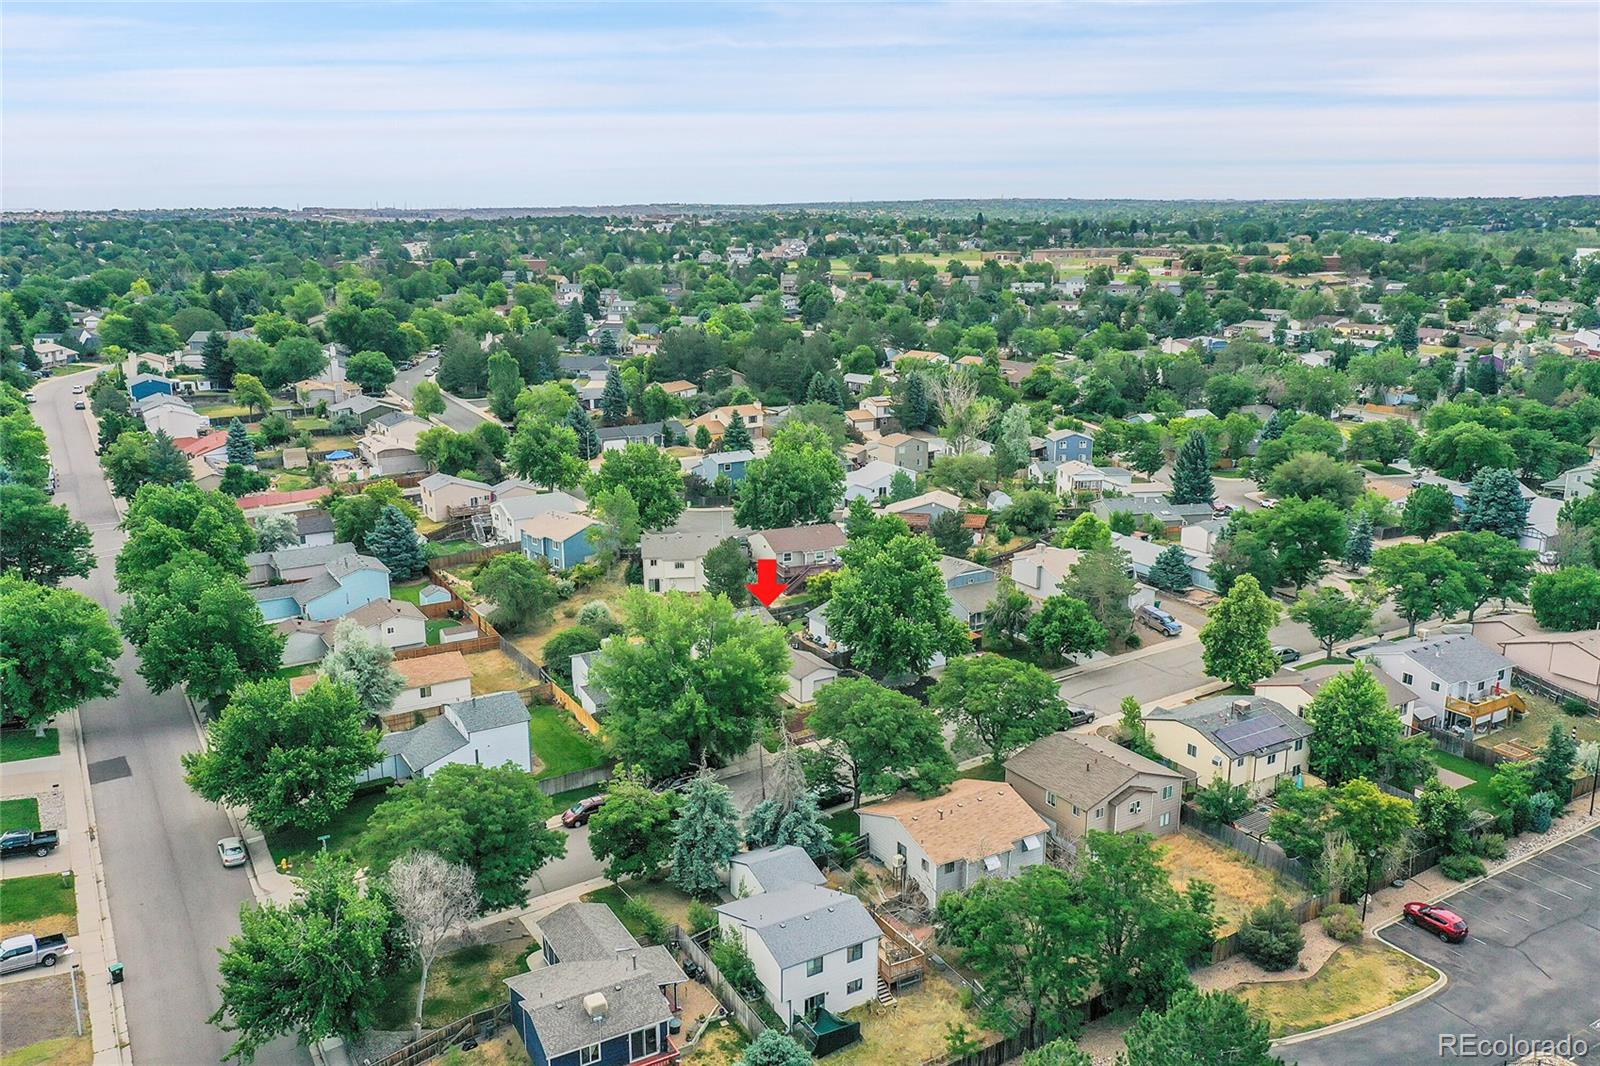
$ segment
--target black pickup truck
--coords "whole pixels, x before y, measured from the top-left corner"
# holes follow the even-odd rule
[[[59,834],[57,830],[36,831],[24,829],[13,829],[0,834],[0,857],[19,855],[31,852],[41,858],[59,846]]]

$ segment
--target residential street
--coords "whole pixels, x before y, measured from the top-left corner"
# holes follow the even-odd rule
[[[181,693],[152,694],[135,672],[137,657],[128,649],[118,664],[122,687],[116,696],[84,705],[81,713],[113,924],[126,976],[125,999],[135,1061],[152,1064],[214,1066],[232,1040],[205,1020],[217,1008],[218,950],[237,929],[239,908],[253,897],[244,870],[220,867],[214,842],[234,832],[222,811],[192,794],[184,783],[179,755],[198,747],[194,721]],[[109,489],[103,480],[84,413],[73,410],[72,384],[93,380],[85,373],[40,383],[33,413],[47,437],[60,486],[55,498],[93,530],[98,565],[88,580],[70,582],[115,613],[122,600],[115,588],[114,559],[123,541]],[[309,1062],[305,1051],[286,1038],[261,1050],[256,1059],[263,1063]]]
[[[468,432],[486,420],[485,416],[481,414],[470,404],[445,391],[444,396],[446,411],[437,418],[456,432]],[[439,364],[438,356],[419,359],[416,366],[409,370],[398,371],[395,380],[390,387],[393,392],[409,400],[417,383],[425,379],[425,372],[430,369],[436,369]]]

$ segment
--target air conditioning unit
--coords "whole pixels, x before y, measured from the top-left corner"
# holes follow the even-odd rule
[[[1223,765],[1223,760],[1218,756],[1213,756],[1211,760],[1213,766],[1219,767]]]
[[[905,864],[905,856],[897,853],[891,859],[888,865],[889,871],[898,872],[904,868]]]

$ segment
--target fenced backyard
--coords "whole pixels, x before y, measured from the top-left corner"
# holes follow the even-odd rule
[[[710,958],[709,952],[679,926],[674,925],[670,932],[669,941],[679,959],[691,961],[704,971],[705,981],[712,988],[722,1005],[753,1040],[767,1030],[768,1026],[756,1011],[720,972]]]

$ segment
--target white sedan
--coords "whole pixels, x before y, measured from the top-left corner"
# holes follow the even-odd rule
[[[217,847],[221,862],[224,867],[236,867],[244,865],[248,860],[248,852],[243,840],[235,836],[218,840]]]

